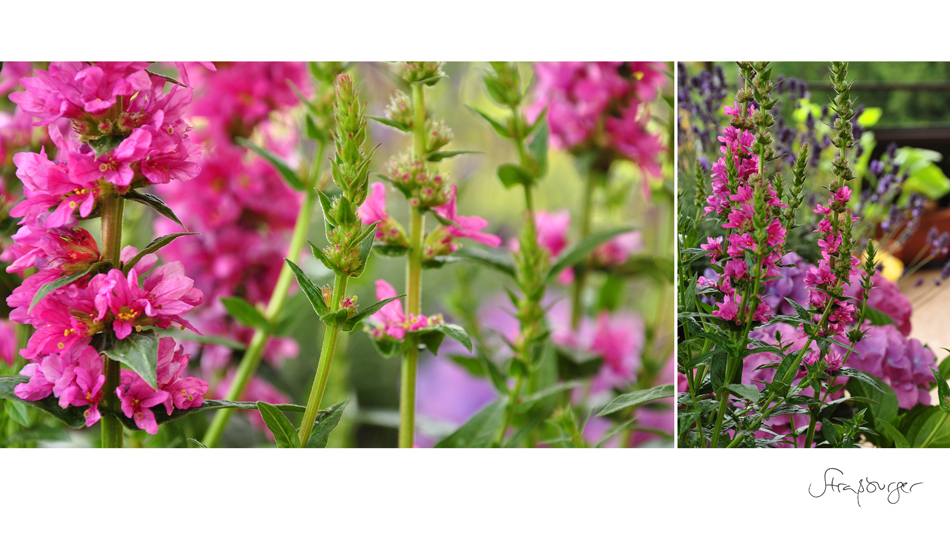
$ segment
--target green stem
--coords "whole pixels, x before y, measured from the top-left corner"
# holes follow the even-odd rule
[[[226,400],[239,400],[260,362],[269,338],[268,331],[261,329],[257,329],[239,365],[233,382],[226,396]],[[316,198],[316,190],[308,189],[305,199],[301,204],[287,256],[291,260],[297,260],[306,240],[309,229]],[[290,266],[284,263],[264,316],[272,322],[284,308],[293,276]],[[217,412],[205,436],[203,443],[209,447],[217,446],[235,409],[223,409]],[[322,158],[322,147],[319,152]]]
[[[585,186],[583,202],[581,212],[580,239],[584,239],[589,235],[592,210],[593,195],[595,188],[604,180],[604,174],[592,167],[588,175],[588,180]],[[572,310],[571,323],[573,329],[577,330],[583,310],[583,294],[587,273],[587,265],[583,263],[576,269],[576,275],[573,288]]]
[[[505,417],[504,422],[496,440],[497,447],[503,447],[504,441],[507,431],[513,420],[516,406],[520,400],[525,380],[527,377],[527,372],[525,372],[517,378],[514,389],[510,396]]]
[[[106,379],[103,388],[103,408],[109,412],[101,416],[101,436],[103,448],[120,448],[124,447],[122,423],[113,414],[120,413],[119,401],[115,391],[120,383],[120,372],[121,364],[103,355],[103,367]],[[121,268],[121,257],[122,229],[124,209],[124,199],[115,194],[104,196],[101,200],[101,241],[103,248],[103,257],[108,260],[117,268]]]
[[[400,410],[400,426],[398,440],[400,448],[412,448],[414,441],[414,432],[416,377],[419,350],[418,345],[413,342],[403,355],[401,367]],[[421,277],[422,237],[424,226],[424,215],[415,208],[411,208],[410,235],[410,246],[407,263],[407,317],[421,314]],[[414,342],[414,336],[409,338]]]
[[[339,334],[339,327],[328,325],[324,333],[324,340],[317,369],[305,412],[299,430],[300,447],[306,447],[326,388]],[[348,279],[348,275],[336,275],[331,301],[330,313],[336,313],[340,308],[340,304],[345,295]]]
[[[949,417],[950,419],[950,413],[944,413],[944,417],[935,427],[924,442],[921,447],[924,448],[928,448],[932,443],[936,437],[937,434],[946,422]]]

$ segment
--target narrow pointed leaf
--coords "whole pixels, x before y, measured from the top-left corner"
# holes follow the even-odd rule
[[[493,269],[509,276],[515,279],[516,275],[514,266],[509,257],[474,248],[463,248],[453,253],[454,257],[474,262]]]
[[[320,248],[316,247],[313,243],[308,241],[308,242],[311,247],[313,255],[328,269],[338,275],[342,274],[342,271],[331,262],[324,252]]]
[[[171,220],[183,228],[187,229],[171,208],[166,205],[161,199],[153,194],[133,190],[122,196],[127,200],[133,201],[142,204],[151,208],[163,216]]]
[[[538,172],[535,177],[541,178],[547,173],[547,162],[549,129],[546,123],[542,123],[528,147],[528,151],[532,156],[538,166]]]
[[[506,126],[493,118],[486,113],[475,107],[469,105],[469,108],[480,116],[490,124],[499,135],[505,138],[512,138]]]
[[[608,415],[623,409],[653,401],[674,396],[674,390],[673,385],[669,384],[644,390],[636,391],[619,396],[610,402],[597,416],[600,417]]]
[[[440,324],[442,323],[431,326],[436,330],[458,341],[471,353],[473,350],[473,346],[470,338],[466,331],[461,326],[453,324]]]
[[[257,145],[244,138],[237,138],[236,142],[252,151],[275,167],[278,172],[289,185],[296,190],[301,191],[305,190],[305,186],[302,180],[292,168],[278,156],[265,148]]]
[[[508,396],[501,396],[478,412],[467,422],[450,435],[436,444],[436,448],[487,448],[492,446],[495,439],[502,427],[508,401]]]
[[[345,324],[343,330],[347,332],[351,331],[369,316],[375,313],[385,305],[393,301],[397,300],[406,296],[407,295],[403,294],[392,298],[388,298],[377,302],[366,308],[361,310],[348,319]]]
[[[29,311],[31,311],[36,304],[52,292],[73,282],[89,274],[91,274],[110,265],[107,261],[100,261],[95,263],[85,270],[81,272],[70,275],[45,284],[39,288],[30,304]]]
[[[303,271],[294,263],[288,259],[285,260],[296,278],[299,285],[302,291],[310,302],[314,310],[319,317],[326,314],[329,310],[323,298],[321,291]]]
[[[607,241],[619,235],[632,231],[632,228],[618,228],[590,235],[562,252],[552,265],[545,280],[548,283],[556,279],[560,272],[581,262],[595,249]]]
[[[360,251],[359,255],[360,263],[356,270],[351,273],[350,276],[358,279],[366,268],[372,249],[375,239],[375,232],[376,226],[372,226],[371,231],[360,244]]]
[[[196,232],[179,232],[159,237],[151,241],[143,250],[138,253],[127,262],[123,264],[122,271],[127,274],[143,257],[156,251],[166,246],[179,237],[197,235],[201,235]]]
[[[412,129],[404,124],[394,120],[383,117],[371,116],[366,117],[370,119],[385,125],[396,129],[402,132],[408,132]]]
[[[465,154],[479,154],[484,152],[465,150],[458,150],[454,151],[438,151],[427,153],[427,160],[431,162],[437,162]]]

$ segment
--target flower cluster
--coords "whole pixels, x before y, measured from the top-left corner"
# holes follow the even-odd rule
[[[591,353],[603,357],[603,363],[598,373],[591,379],[590,391],[596,393],[614,388],[623,389],[630,387],[636,380],[642,364],[642,355],[645,343],[644,323],[639,316],[629,313],[616,313],[612,315],[602,311],[595,320],[583,316],[577,330],[571,329],[569,321],[562,325],[557,325],[552,332],[552,340],[559,345]]]
[[[744,126],[747,121],[737,101],[733,106],[724,107],[725,114],[733,116],[733,124],[726,127],[720,137],[722,155],[712,167],[712,194],[707,198],[706,215],[713,213],[725,217],[724,229],[731,230],[726,240],[723,236],[707,238],[707,243],[700,245],[714,263],[723,258],[722,272],[714,286],[723,294],[723,301],[717,303],[717,310],[712,313],[727,321],[740,321],[745,319],[743,298],[741,288],[752,283],[760,283],[769,286],[781,275],[778,264],[782,261],[786,232],[775,210],[788,206],[781,202],[771,184],[765,183],[759,175],[759,156],[753,152],[754,135]],[[759,301],[752,315],[752,321],[764,321],[772,311],[768,302]],[[745,258],[747,251],[756,255],[757,265],[750,269]],[[705,286],[713,285],[706,278],[700,277],[699,284]],[[755,111],[749,106],[748,117],[752,117]]]
[[[113,197],[152,183],[193,176],[198,170],[195,160],[201,149],[190,144],[182,114],[192,95],[189,90],[175,86],[168,94],[163,93],[165,79],[147,73],[147,63],[52,63],[48,71],[37,70],[37,76],[20,80],[27,91],[10,94],[25,113],[43,119],[58,150],[58,161],[50,160],[44,149],[40,153],[20,152],[13,157],[26,198],[9,211],[20,227],[7,254],[12,262],[6,271],[14,273],[37,268],[7,299],[12,319],[36,329],[20,356],[33,361],[22,371],[32,379],[14,389],[19,397],[33,401],[54,395],[62,406],[90,406],[84,413],[88,427],[98,420],[104,377],[95,338],[123,340],[145,328],[191,327],[182,315],[202,302],[202,295],[177,261],[156,267],[157,256],[145,254],[133,266],[122,268],[139,254],[135,247],[125,247],[118,262],[104,262],[93,235],[78,226],[79,219],[93,217],[106,197]],[[187,389],[189,404],[174,404],[175,408],[189,408],[208,386],[172,378],[167,383]],[[43,295],[37,293],[48,283],[84,272],[95,264],[106,271],[82,276]],[[160,344],[163,353],[180,355],[173,340],[167,339]],[[64,132],[53,120],[66,118],[73,127]],[[147,416],[142,409],[125,413],[130,417]]]
[[[526,112],[533,121],[546,107],[552,144],[556,147],[579,152],[594,149],[603,149],[615,153],[620,158],[631,159],[652,176],[659,176],[661,172],[657,157],[663,149],[660,136],[646,130],[650,117],[646,104],[655,99],[659,90],[667,81],[662,62],[545,62],[535,64],[534,69],[538,82],[535,91],[535,102]]]
[[[269,119],[275,111],[284,111],[299,104],[290,83],[302,91],[310,91],[305,63],[240,62],[218,65],[216,72],[207,72],[196,67],[191,78],[198,91],[195,102],[188,110],[188,116],[205,119],[207,124],[195,133],[195,138],[209,148],[201,162],[201,173],[189,181],[168,183],[158,189],[163,198],[173,204],[182,222],[190,231],[201,231],[202,235],[181,239],[161,250],[162,257],[192,262],[197,273],[194,281],[212,303],[197,310],[195,322],[204,333],[250,342],[254,330],[232,321],[220,301],[221,297],[240,296],[253,304],[266,303],[277,281],[301,201],[301,195],[286,185],[272,165],[235,143],[235,138],[262,132],[268,149],[283,156],[289,156],[294,139],[279,138]],[[209,375],[227,368],[234,352],[226,346],[210,346],[201,347],[200,364],[202,371]],[[298,353],[298,345],[290,338],[272,338],[266,347],[265,358],[273,364]],[[156,220],[154,226],[159,236],[181,231],[180,227],[168,220]],[[188,346],[194,353],[199,346]]]

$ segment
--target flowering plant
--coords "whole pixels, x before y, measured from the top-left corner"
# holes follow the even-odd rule
[[[831,159],[832,177],[822,198],[806,203],[810,144],[801,142],[788,184],[771,130],[778,120],[769,63],[738,63],[744,84],[733,104],[722,111],[732,120],[719,137],[721,156],[711,166],[711,190],[707,193],[704,157],[697,157],[693,186],[681,190],[679,335],[680,445],[704,447],[826,446],[848,447],[868,442],[880,445],[927,446],[942,436],[946,383],[935,367],[934,353],[916,341],[906,339],[893,325],[883,326],[881,315],[891,323],[906,324],[909,304],[876,269],[878,252],[873,241],[858,246],[860,222],[852,201],[854,173],[849,152],[855,146],[853,101],[847,76],[848,64],[835,62],[829,68],[835,96],[830,110],[837,116],[827,142],[835,150]],[[683,116],[700,134],[712,120],[704,105],[685,104]],[[929,389],[936,384],[942,397],[939,406],[930,407]],[[790,250],[788,240],[796,229],[808,231],[795,232],[801,253]],[[898,406],[928,413],[898,414]],[[890,341],[885,354],[877,351],[880,340]],[[804,255],[815,255],[814,266],[803,261]],[[800,219],[803,209],[817,218]],[[691,181],[681,176],[681,187]]]

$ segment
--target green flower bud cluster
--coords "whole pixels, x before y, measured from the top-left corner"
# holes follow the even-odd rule
[[[341,62],[309,62],[310,73],[314,76],[314,93],[311,100],[304,100],[307,108],[306,134],[311,139],[323,142],[328,140],[326,132],[333,127],[334,112],[333,108],[336,95],[334,84],[336,77],[344,70]]]
[[[803,143],[801,147],[793,169],[793,186],[787,200],[788,206],[785,210],[785,227],[789,232],[795,227],[797,210],[804,200],[804,186],[808,164],[809,144]]]
[[[521,87],[520,77],[516,63],[504,62],[490,62],[491,70],[486,73],[483,79],[489,94],[493,100],[500,104],[514,109],[520,104],[524,97]]]
[[[706,192],[705,177],[701,164],[697,161],[695,165],[696,191],[696,195],[695,202],[697,209],[702,209],[705,205],[707,196]]]
[[[404,193],[412,206],[422,209],[433,208],[447,203],[451,196],[451,187],[447,181],[447,177],[437,173],[432,175],[427,169],[425,159],[414,157],[411,150],[405,153],[392,159],[388,165],[389,176],[394,186]]]
[[[400,90],[396,90],[391,99],[385,113],[387,118],[400,124],[408,131],[413,125],[413,110],[411,101],[404,91]]]
[[[352,77],[348,74],[340,74],[335,81],[336,97],[334,107],[336,122],[336,128],[333,134],[337,149],[332,164],[332,174],[334,181],[344,192],[344,196],[352,202],[354,208],[358,207],[365,201],[368,191],[369,164],[376,149],[365,152],[363,146],[366,138],[367,124],[365,116],[366,105],[360,103],[358,90]]]
[[[331,269],[340,274],[357,277],[363,270],[368,250],[364,245],[372,242],[374,227],[364,227],[355,210],[367,199],[369,166],[376,148],[366,152],[363,147],[367,132],[367,122],[365,116],[365,105],[360,102],[358,89],[352,77],[345,73],[336,77],[333,110],[335,121],[335,129],[332,134],[336,147],[335,155],[331,162],[333,180],[344,193],[331,199],[324,194],[320,193],[326,224],[326,234],[329,245],[323,249],[323,254]]]
[[[851,119],[855,116],[850,91],[851,82],[847,81],[848,62],[832,62],[831,71],[832,84],[836,95],[833,104],[837,117],[834,126],[836,131],[831,140],[832,145],[838,148],[840,153],[832,162],[834,174],[838,176],[838,183],[831,185],[832,192],[836,192],[845,185],[847,181],[853,180],[855,176],[846,157],[847,149],[853,146],[854,140]]]
[[[421,83],[429,86],[434,85],[437,81],[446,76],[443,70],[443,62],[430,62],[404,62],[401,75],[402,79],[409,83]]]
[[[437,151],[451,142],[454,138],[454,134],[450,128],[445,123],[443,119],[439,119],[438,121],[428,120],[426,124],[426,131],[427,135],[426,146],[426,152],[431,153]]]

